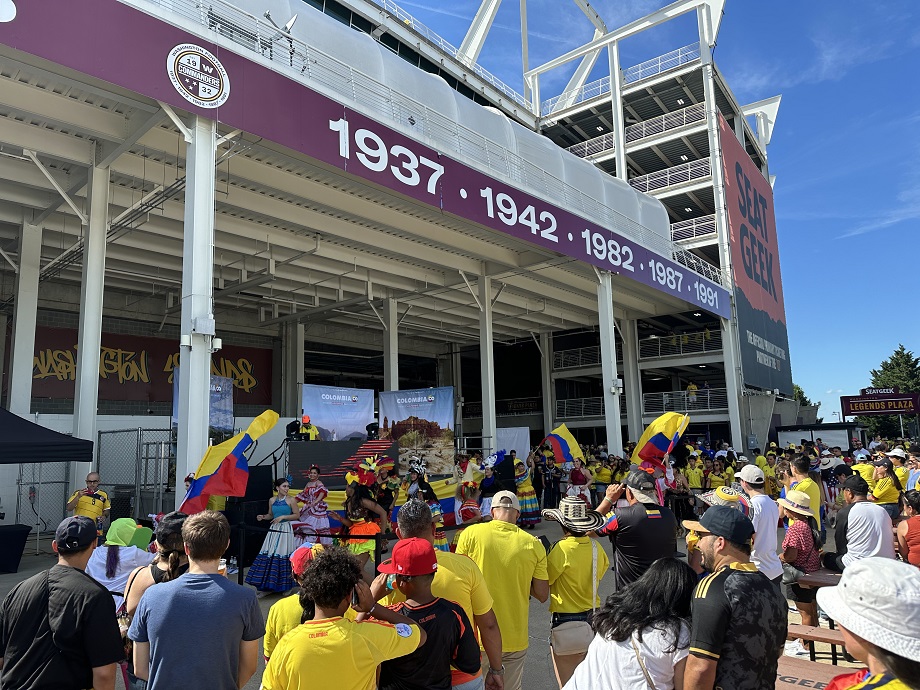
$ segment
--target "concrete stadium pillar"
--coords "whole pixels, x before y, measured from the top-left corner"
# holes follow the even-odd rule
[[[641,376],[638,363],[638,328],[636,319],[622,319],[620,323],[620,332],[623,340],[624,386],[626,401],[627,429],[629,440],[638,441],[644,429],[642,418],[642,403]]]
[[[612,278],[610,272],[598,271],[598,303],[604,413],[608,452],[618,456],[623,456],[623,448],[620,413],[620,404],[619,395],[622,387],[617,375],[614,313],[613,304]]]
[[[491,278],[481,275],[478,279],[478,296],[480,308],[480,351],[482,402],[482,432],[484,451],[484,455],[490,454],[492,450],[496,450],[497,432],[493,341],[492,300]]]
[[[383,320],[385,329],[383,333],[384,386],[385,391],[396,391],[400,389],[399,381],[398,316],[397,310],[398,304],[395,299],[389,298],[384,301],[383,312]]]
[[[284,375],[283,398],[285,415],[298,418],[302,413],[302,406],[301,387],[304,382],[305,326],[301,323],[289,323],[285,326],[283,338],[283,357]]]
[[[10,381],[8,397],[8,410],[19,415],[29,415],[31,411],[31,397],[40,268],[40,261],[42,238],[42,227],[31,224],[25,216],[20,227],[19,246],[19,267],[13,317],[13,328],[11,348]]]
[[[553,349],[553,333],[540,333],[540,349],[542,354],[541,365],[541,378],[544,436],[548,435],[554,427],[555,417],[555,386],[552,376],[554,356]]]
[[[98,408],[98,395],[106,252],[110,187],[110,168],[92,166],[89,172],[87,189],[88,209],[88,223],[85,233],[81,286],[73,425],[73,436],[96,442],[96,420]],[[93,468],[88,463],[74,463],[70,477],[71,491],[82,487],[84,477]]]
[[[212,342],[215,332],[213,313],[213,248],[214,244],[216,121],[193,115],[191,129],[191,140],[187,146],[182,288],[177,455],[176,483],[196,469],[208,447],[210,366]],[[184,498],[184,492],[176,491],[176,505],[177,509]]]

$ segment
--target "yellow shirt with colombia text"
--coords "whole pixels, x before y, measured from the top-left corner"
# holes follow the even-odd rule
[[[420,639],[419,627],[402,624],[394,625],[378,621],[353,622],[340,617],[306,622],[285,635],[274,650],[262,676],[262,690],[304,690],[320,688],[334,688],[338,690],[373,690],[376,686],[376,668],[384,661],[406,655],[418,648]]]

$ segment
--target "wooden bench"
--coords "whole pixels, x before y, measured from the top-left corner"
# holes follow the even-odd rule
[[[801,639],[808,642],[819,642],[831,645],[832,665],[838,664],[837,655],[837,646],[844,646],[844,640],[841,631],[834,629],[828,629],[819,627],[792,624],[788,625],[787,640]],[[815,660],[815,651],[813,645],[809,645],[810,657],[813,663]]]
[[[830,681],[843,670],[831,665],[809,661],[783,655],[779,660],[776,688],[786,690],[794,687],[799,688],[803,687],[821,689],[826,688]]]
[[[838,585],[841,577],[841,573],[822,568],[816,571],[802,575],[797,582],[801,586],[811,588],[819,588],[829,586],[834,586]]]

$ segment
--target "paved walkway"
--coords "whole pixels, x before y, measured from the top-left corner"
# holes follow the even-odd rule
[[[548,605],[531,598],[529,616],[530,646],[528,650],[523,685],[528,690],[557,690],[548,643],[550,620]],[[34,536],[27,544],[18,573],[0,573],[0,597],[4,597],[15,584],[53,565],[57,557],[52,553],[48,539],[41,539],[37,556]],[[532,533],[536,536],[545,535],[552,543],[561,537],[561,529],[557,523],[542,522]],[[602,601],[613,592],[613,579],[609,574],[601,582],[599,591]],[[258,690],[264,665],[260,654],[258,670],[244,690]],[[831,663],[830,647],[825,644],[817,644],[817,660]],[[271,595],[260,599],[261,609],[267,618],[269,607],[282,597]],[[801,623],[800,617],[797,613],[789,612],[789,623]],[[124,685],[119,677],[116,686],[117,690],[124,690]],[[609,541],[601,540],[601,544],[609,551]],[[840,659],[840,667],[854,666]],[[827,541],[833,543],[832,530]]]

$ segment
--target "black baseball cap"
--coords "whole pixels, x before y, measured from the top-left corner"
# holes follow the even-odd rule
[[[95,522],[91,518],[84,516],[73,516],[64,519],[57,527],[55,533],[55,540],[58,552],[63,554],[74,553],[85,549],[97,541],[97,530]]]
[[[865,479],[858,474],[853,474],[840,484],[841,490],[849,490],[858,495],[868,495],[869,490],[869,486]]]
[[[754,527],[750,519],[741,512],[731,507],[714,505],[708,508],[698,522],[687,520],[683,521],[683,526],[688,529],[703,534],[707,533],[722,537],[735,544],[744,544],[749,543],[754,533]]]
[[[167,514],[162,517],[157,524],[155,532],[155,540],[165,545],[167,539],[171,536],[181,533],[182,526],[188,515],[179,511],[175,511]]]

